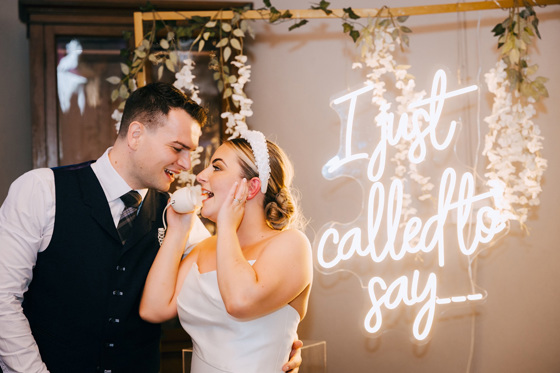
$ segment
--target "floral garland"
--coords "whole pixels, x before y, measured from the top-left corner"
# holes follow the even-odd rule
[[[502,57],[492,69],[485,76],[489,91],[494,94],[492,113],[483,120],[489,125],[489,132],[486,136],[483,153],[488,159],[488,172],[484,174],[488,179],[488,187],[503,189],[504,199],[495,202],[503,216],[510,220],[516,220],[524,227],[527,220],[530,208],[540,204],[539,195],[542,191],[541,181],[548,162],[539,154],[543,147],[539,126],[532,119],[536,113],[534,105],[540,98],[549,96],[544,85],[546,78],[538,77],[533,80],[529,78],[538,70],[538,65],[529,65],[528,47],[535,35],[540,36],[538,29],[538,20],[535,13],[529,4],[521,11],[517,8],[511,8],[509,17],[492,30],[499,38],[499,50]]]

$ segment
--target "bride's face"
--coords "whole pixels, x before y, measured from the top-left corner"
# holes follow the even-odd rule
[[[242,178],[242,171],[238,158],[233,149],[226,145],[221,145],[216,151],[212,157],[210,165],[200,172],[197,176],[197,181],[201,185],[204,198],[201,215],[215,222],[219,211],[232,187],[235,182],[241,182]]]

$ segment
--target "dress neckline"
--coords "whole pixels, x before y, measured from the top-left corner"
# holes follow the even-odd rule
[[[217,271],[218,270],[214,270],[205,272],[200,272],[197,262],[195,262],[197,261],[193,262],[193,267],[191,267],[191,269],[196,266],[196,270],[199,275],[203,275],[211,273],[216,273]],[[252,265],[257,261],[255,260],[248,260],[248,262]]]

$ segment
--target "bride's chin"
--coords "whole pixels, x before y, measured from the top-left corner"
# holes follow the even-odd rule
[[[210,214],[206,212],[205,213],[204,206],[203,206],[200,212],[200,215],[205,218],[215,223],[216,221],[215,217],[214,217]]]

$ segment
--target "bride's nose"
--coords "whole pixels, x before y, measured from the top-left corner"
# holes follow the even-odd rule
[[[201,184],[207,181],[207,172],[209,168],[209,166],[198,173],[196,177],[197,182]]]

